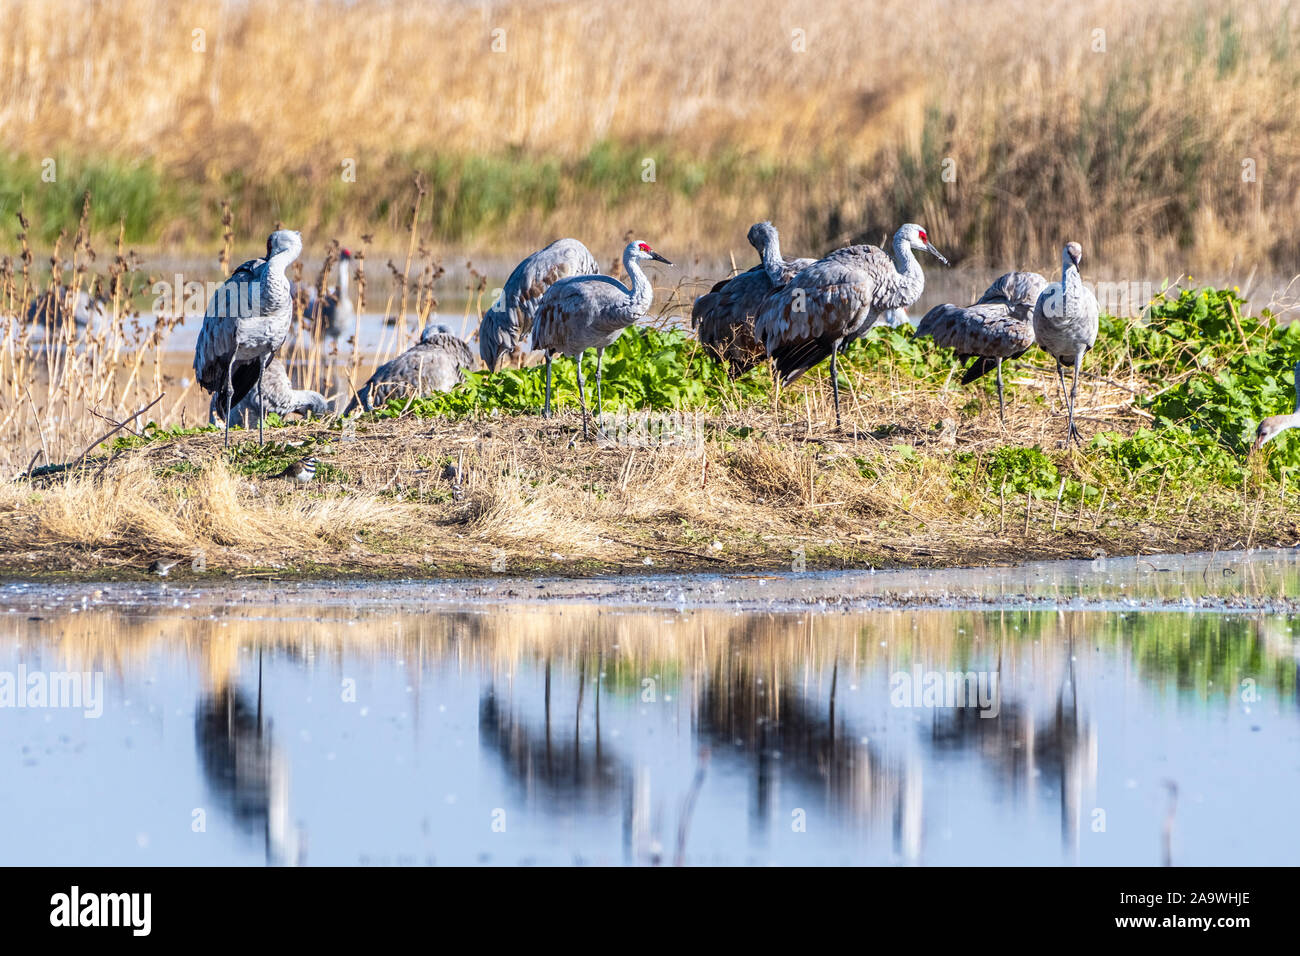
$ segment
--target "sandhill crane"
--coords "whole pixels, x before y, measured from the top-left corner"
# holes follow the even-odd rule
[[[767,353],[754,337],[753,330],[755,318],[765,298],[788,282],[791,277],[814,261],[806,258],[786,260],[781,255],[777,230],[769,221],[753,224],[747,234],[748,241],[759,252],[761,260],[759,265],[713,286],[710,291],[696,299],[692,311],[692,326],[697,332],[698,340],[728,365],[730,378],[735,379],[764,360]]]
[[[395,397],[403,395],[424,395],[432,392],[449,391],[464,380],[464,372],[474,367],[475,359],[467,343],[461,339],[446,325],[429,323],[423,331],[419,342],[403,353],[378,368],[345,409],[344,415],[351,415],[359,406],[367,412]]]
[[[552,357],[557,353],[573,357],[576,362],[584,437],[588,436],[587,415],[581,357],[587,348],[597,349],[596,389],[598,426],[601,406],[601,374],[604,350],[616,340],[625,328],[633,324],[647,313],[653,301],[653,286],[637,262],[650,259],[671,265],[670,261],[656,252],[645,242],[633,241],[626,246],[622,258],[623,266],[633,283],[630,289],[618,280],[606,275],[573,276],[558,280],[546,291],[537,309],[533,340],[533,347],[546,352],[546,394],[543,416],[550,417]]]
[[[233,409],[231,415],[233,422],[248,427],[251,416],[261,417],[273,413],[283,418],[291,414],[323,416],[330,411],[330,404],[320,392],[293,389],[285,366],[279,358],[273,358],[268,364],[263,375],[260,404],[257,392],[250,391]],[[209,425],[217,420],[218,395],[214,394],[210,403]]]
[[[1043,276],[1032,272],[1009,272],[998,278],[973,306],[961,307],[946,303],[933,308],[924,316],[915,333],[917,337],[929,335],[941,346],[952,348],[960,361],[970,360],[961,383],[969,384],[996,368],[1000,418],[1005,423],[1005,412],[1002,364],[1004,360],[1018,358],[1034,344],[1032,312],[1039,295],[1048,282]]]
[[[893,239],[893,259],[877,247],[863,244],[841,248],[801,270],[783,288],[766,299],[755,324],[755,333],[772,359],[781,384],[788,384],[829,356],[837,428],[841,424],[836,357],[842,345],[865,333],[887,312],[912,306],[924,290],[924,275],[912,250],[924,248],[947,266],[948,262],[936,249],[921,226],[909,223],[899,228]]]
[[[1293,413],[1271,416],[1262,420],[1257,429],[1256,436],[1252,449],[1252,453],[1257,451],[1265,444],[1283,431],[1293,428],[1300,428],[1300,362],[1296,363],[1294,370],[1294,383],[1296,395],[1296,401]]]
[[[562,238],[525,258],[514,269],[504,285],[502,294],[483,316],[479,329],[479,352],[489,371],[495,371],[508,363],[520,366],[529,351],[534,322],[539,304],[544,294],[556,281],[569,276],[597,274],[600,267],[588,249],[576,239]]]
[[[197,380],[205,390],[220,394],[215,410],[225,421],[225,442],[228,446],[230,411],[256,386],[260,392],[264,368],[285,340],[292,322],[292,303],[286,269],[302,251],[302,239],[297,231],[277,230],[268,237],[266,257],[245,262],[217,289],[208,305],[197,341],[194,364]],[[259,444],[262,440],[262,422],[259,416]]]
[[[1073,385],[1068,395],[1068,427],[1066,445],[1073,439],[1081,444],[1081,437],[1074,424],[1074,409],[1080,373],[1084,355],[1094,344],[1098,333],[1100,309],[1093,293],[1083,285],[1078,268],[1082,258],[1081,244],[1071,241],[1062,248],[1062,281],[1046,286],[1036,300],[1033,312],[1033,327],[1036,341],[1043,350],[1056,359],[1058,376],[1063,395],[1066,391],[1063,370],[1064,364],[1073,364]]]
[[[33,299],[28,309],[28,321],[32,323],[48,322],[54,325],[61,324],[66,312],[65,291],[61,288],[45,292]],[[80,328],[91,327],[93,331],[98,329],[106,322],[105,300],[93,297],[85,290],[78,290],[72,304],[72,315],[75,325]]]
[[[349,249],[343,248],[338,263],[338,286],[318,299],[315,287],[309,288],[303,314],[314,319],[328,337],[337,339],[345,329],[354,326],[356,314],[350,296],[350,269],[353,257]]]

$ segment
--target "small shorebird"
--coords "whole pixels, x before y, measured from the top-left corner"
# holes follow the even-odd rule
[[[293,463],[281,472],[272,477],[285,478],[297,483],[306,484],[314,478],[317,468],[317,459],[313,456],[309,456],[301,460]]]
[[[178,563],[178,559],[161,558],[152,562],[149,567],[149,571],[163,577],[167,576],[172,568]]]

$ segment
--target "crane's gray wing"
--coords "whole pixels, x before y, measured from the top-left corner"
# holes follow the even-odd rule
[[[814,263],[816,260],[809,258],[797,258],[795,259],[787,259],[783,261],[780,278],[780,284],[783,285],[789,282],[796,274]]]
[[[915,336],[931,336],[938,345],[951,348],[961,357],[1011,358],[1021,354],[1034,344],[1033,325],[1017,318],[1007,303],[993,302],[964,307],[947,304],[934,307],[923,318],[916,331]]]
[[[479,330],[479,352],[489,370],[495,370],[503,356],[522,350],[525,342],[532,334],[536,315],[542,299],[548,289],[557,282],[571,276],[599,273],[598,263],[588,249],[576,239],[563,238],[526,257],[516,266],[504,285],[502,295],[483,316]]]
[[[498,301],[484,313],[478,330],[479,352],[484,363],[490,371],[496,371],[501,357],[513,353],[518,345],[518,335],[510,316],[502,304],[502,299]]]
[[[862,324],[871,313],[874,281],[867,268],[871,258],[865,252],[875,247],[858,246],[842,248],[798,272],[782,290],[773,293],[764,301],[755,325],[756,338],[762,342],[783,380],[787,384],[830,355],[835,347]]]
[[[422,337],[422,344],[445,354],[452,363],[461,369],[472,370],[475,365],[475,360],[472,352],[468,344],[453,332],[436,332]]]
[[[764,301],[775,288],[761,265],[716,284],[710,292],[697,298],[692,309],[692,325],[697,331],[699,341],[730,366],[730,373],[734,379],[765,359],[765,350],[755,339],[753,331],[755,319]]]
[[[575,355],[587,346],[593,338],[621,330],[629,324],[627,314],[629,289],[613,277],[598,275],[566,277],[553,284],[543,296],[538,309],[533,336],[533,348],[546,349],[568,355]]]
[[[1004,274],[994,281],[978,300],[976,304],[1000,302],[1010,305],[1013,313],[1023,321],[1031,319],[1034,306],[1040,294],[1048,284],[1048,280],[1040,274],[1033,272],[1012,271]]]
[[[384,404],[393,398],[450,391],[463,381],[463,371],[473,365],[473,356],[466,344],[455,335],[436,337],[453,339],[454,343],[421,342],[377,369],[358,394],[364,409],[369,412],[374,406]],[[356,405],[355,399],[344,413],[349,413]]]
[[[533,322],[540,302],[546,291],[559,280],[571,276],[597,274],[600,268],[591,252],[577,239],[558,240],[524,259],[511,274],[504,288],[505,307],[515,313],[515,328],[518,336],[523,337],[531,333]]]
[[[228,364],[236,352],[239,320],[253,315],[255,297],[251,291],[259,281],[266,264],[266,259],[253,259],[243,263],[217,288],[207,306],[196,344],[194,367],[198,383],[209,392],[224,388]]]

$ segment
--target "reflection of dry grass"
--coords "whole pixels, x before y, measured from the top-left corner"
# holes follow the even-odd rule
[[[975,413],[966,392],[923,385],[890,393],[888,370],[853,371],[854,395],[881,395],[880,401],[848,401],[845,433],[833,433],[824,382],[797,388],[779,418],[752,407],[708,416],[702,441],[654,447],[576,440],[577,413],[566,410],[555,423],[528,416],[459,421],[383,420],[364,422],[351,442],[322,424],[275,431],[275,439],[308,439],[327,468],[305,489],[280,480],[242,478],[222,458],[219,433],[156,442],[72,477],[0,487],[0,551],[11,571],[72,569],[97,575],[119,566],[141,570],[155,557],[204,555],[211,569],[252,571],[268,567],[443,574],[548,570],[577,575],[599,569],[788,567],[799,550],[812,567],[978,564],[1037,556],[1077,556],[1291,544],[1300,536],[1300,521],[1290,498],[1266,506],[1256,490],[1148,494],[1115,486],[1104,500],[1028,500],[1023,494],[990,492],[978,462],[1004,444],[1054,446],[1063,428],[1049,375],[1022,370],[1004,431],[991,404]],[[1085,425],[1131,433],[1141,422],[1116,386],[1093,381],[1079,399]],[[1096,455],[1078,453],[1056,459],[1062,473],[1084,482],[1099,482]],[[953,479],[959,453],[976,469],[969,484]],[[464,468],[458,487],[443,472],[448,461]],[[188,574],[186,560],[172,574]]]

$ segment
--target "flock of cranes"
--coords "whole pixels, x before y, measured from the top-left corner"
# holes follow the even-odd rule
[[[778,385],[788,385],[810,369],[828,360],[837,428],[841,427],[838,357],[844,348],[878,323],[901,324],[924,291],[925,277],[916,253],[922,250],[948,265],[921,225],[906,223],[893,236],[892,255],[873,245],[848,245],[818,259],[783,257],[776,228],[768,221],[750,228],[747,238],[759,254],[760,264],[718,283],[694,301],[691,323],[702,343],[737,377],[768,359]],[[602,354],[626,329],[648,315],[654,290],[640,263],[650,261],[673,265],[644,241],[628,242],[621,259],[631,285],[600,273],[594,255],[576,239],[560,239],[524,259],[512,272],[500,296],[483,315],[479,330],[479,355],[489,371],[544,361],[546,368],[545,418],[551,415],[552,363],[557,354],[575,359],[584,437],[589,436],[583,354],[596,349],[596,425],[600,427]],[[928,311],[915,329],[966,362],[963,385],[996,371],[1000,418],[1006,422],[1002,362],[1020,357],[1036,345],[1053,358],[1067,410],[1066,444],[1083,441],[1074,421],[1083,358],[1096,342],[1100,315],[1097,300],[1081,279],[1082,246],[1072,241],[1064,244],[1059,282],[1033,272],[1013,271],[1000,276],[972,306],[941,304]],[[294,291],[285,271],[303,249],[299,233],[280,229],[269,236],[265,257],[243,263],[212,296],[198,339],[194,365],[198,382],[211,394],[210,421],[223,420],[227,445],[231,420],[246,424],[256,417],[260,435],[266,412],[322,414],[330,405],[320,393],[293,389],[277,354],[292,324]],[[414,346],[374,372],[343,412],[372,409],[400,392],[424,393],[451,390],[476,363],[468,345],[446,326],[430,323]],[[349,252],[342,250],[337,288],[307,307],[333,336],[356,317],[348,295]],[[1300,426],[1300,369],[1298,365],[1296,413],[1268,418],[1258,426],[1256,449],[1285,429]],[[1069,367],[1074,380],[1067,390],[1064,372]]]

